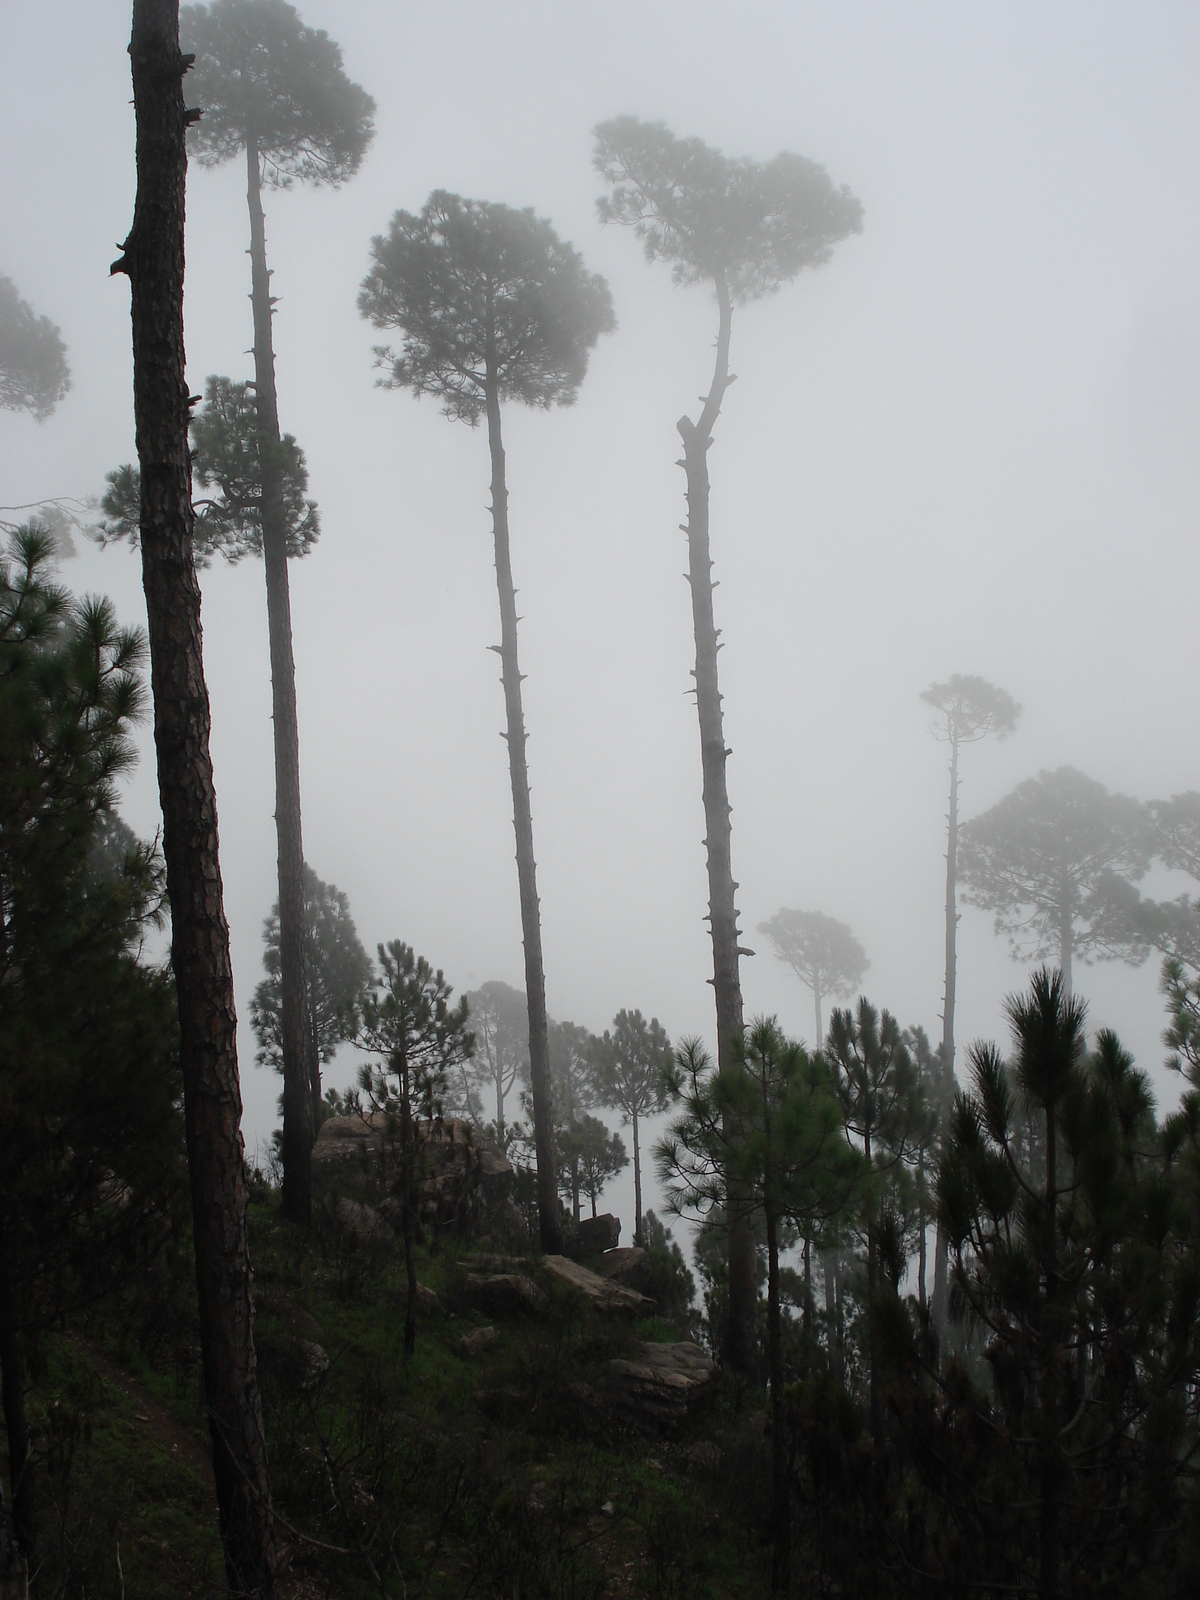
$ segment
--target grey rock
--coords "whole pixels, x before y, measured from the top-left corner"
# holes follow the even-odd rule
[[[557,1279],[573,1288],[595,1309],[600,1312],[645,1315],[654,1312],[655,1303],[647,1297],[618,1283],[605,1278],[565,1256],[550,1255],[543,1258],[543,1267]]]
[[[465,1292],[469,1302],[496,1316],[539,1314],[545,1310],[547,1303],[546,1296],[531,1279],[521,1273],[501,1273],[497,1274],[468,1274],[465,1283]]]
[[[596,1272],[606,1279],[644,1294],[649,1294],[651,1286],[651,1265],[649,1253],[641,1247],[632,1246],[608,1250],[593,1265]]]
[[[459,1347],[463,1354],[472,1357],[478,1356],[499,1338],[498,1330],[494,1326],[489,1325],[469,1331],[458,1340]]]
[[[595,1256],[619,1246],[621,1227],[620,1219],[612,1214],[605,1213],[593,1218],[585,1218],[567,1225],[564,1230],[564,1252],[574,1259]]]
[[[709,1401],[716,1392],[718,1377],[716,1365],[698,1345],[690,1342],[659,1344],[639,1342],[632,1357],[613,1359],[606,1365],[605,1384],[611,1407],[635,1425],[651,1430],[671,1430],[684,1422],[696,1409]]]

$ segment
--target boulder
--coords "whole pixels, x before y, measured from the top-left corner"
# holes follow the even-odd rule
[[[392,1230],[376,1210],[366,1203],[341,1196],[333,1203],[332,1214],[336,1225],[352,1238],[363,1244],[394,1243]]]
[[[631,1246],[608,1250],[593,1265],[596,1272],[608,1280],[644,1294],[651,1294],[652,1274],[649,1253],[641,1247]]]
[[[304,1394],[317,1387],[330,1366],[330,1357],[319,1343],[292,1338],[286,1342],[284,1354],[291,1376],[298,1390]]]
[[[591,1218],[584,1218],[577,1222],[569,1222],[564,1225],[564,1247],[566,1254],[575,1259],[595,1256],[619,1246],[621,1223],[618,1217],[607,1213]]]
[[[418,1311],[424,1314],[434,1314],[440,1311],[440,1301],[436,1292],[419,1281],[416,1286],[416,1302]]]
[[[416,1167],[414,1177],[419,1225],[437,1231],[452,1228],[467,1236],[497,1228],[512,1232],[511,1193],[513,1169],[496,1142],[463,1120],[442,1118],[414,1120]],[[399,1121],[393,1113],[376,1112],[369,1116],[329,1117],[322,1125],[312,1152],[312,1180],[314,1196],[337,1196],[378,1206],[399,1233],[402,1184],[399,1154]]]
[[[538,1314],[545,1310],[547,1303],[546,1296],[531,1279],[521,1273],[499,1273],[495,1274],[469,1274],[465,1280],[464,1291],[469,1302],[496,1316]]]
[[[641,1342],[631,1357],[609,1360],[605,1375],[605,1388],[610,1406],[629,1422],[648,1431],[669,1431],[681,1425],[696,1409],[709,1401],[716,1392],[718,1377],[716,1365],[698,1345],[688,1342],[661,1344]]]
[[[469,1331],[458,1340],[459,1348],[463,1354],[472,1357],[478,1356],[499,1338],[498,1330],[494,1326],[488,1325]]]
[[[596,1310],[601,1312],[646,1315],[655,1311],[655,1303],[647,1297],[618,1283],[609,1280],[564,1256],[549,1255],[543,1258],[542,1266],[556,1278],[580,1294]]]

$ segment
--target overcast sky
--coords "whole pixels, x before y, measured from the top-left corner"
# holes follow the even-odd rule
[[[1200,786],[1197,511],[1200,506],[1200,6],[1178,3],[752,4],[307,1],[300,13],[340,41],[347,71],[377,98],[377,136],[357,178],[343,189],[266,195],[281,425],[305,447],[324,529],[314,554],[291,568],[306,859],[347,893],[364,943],[405,938],[464,990],[493,976],[520,985],[523,968],[501,690],[485,435],[374,384],[371,329],[355,311],[371,237],[436,188],[538,209],[611,284],[620,327],[600,345],[572,410],[504,415],[549,1011],[597,1029],[635,1005],[676,1034],[713,1032],[699,752],[676,419],[709,384],[716,313],[708,290],[675,288],[626,232],[597,225],[590,128],[626,111],[757,159],[790,148],[821,163],[864,202],[864,232],[774,298],[734,314],[731,389],[711,449],[712,536],[739,902],[747,936],[782,904],[848,921],[869,953],[868,995],[937,1037],[942,989],[946,762],[918,693],[954,672],[983,674],[1026,707],[1016,737],[965,753],[961,805],[969,817],[1039,770],[1066,762],[1143,800]],[[63,329],[75,387],[48,422],[0,413],[0,503],[92,494],[134,452],[127,280],[107,275],[131,219],[135,183],[127,2],[52,0],[0,7],[0,270]],[[261,924],[276,894],[269,670],[261,563],[204,574],[204,628],[224,883],[233,943],[248,1144],[270,1132],[278,1082],[254,1066],[247,1000],[261,973]],[[252,376],[244,167],[189,174],[186,332],[192,392],[212,373]],[[1093,1024],[1114,1024],[1170,1104],[1179,1087],[1163,1070],[1154,964],[1076,969]],[[1001,1035],[1000,1002],[1024,977],[983,912],[965,907],[959,937],[958,1040]],[[114,597],[124,621],[145,620],[137,555],[81,545],[63,580]],[[765,949],[742,965],[747,1010],[811,1032],[808,993]],[[150,727],[124,813],[143,834],[159,825]],[[629,1227],[633,1183],[612,1191]]]

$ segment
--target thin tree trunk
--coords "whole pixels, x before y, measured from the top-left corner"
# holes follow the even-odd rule
[[[638,1117],[635,1110],[632,1116],[632,1125],[635,1189],[635,1221],[634,1244],[639,1247],[643,1245],[642,1232],[642,1197],[640,1167],[640,1153]]]
[[[1060,967],[1062,974],[1064,998],[1069,1002],[1073,995],[1072,972],[1073,938],[1073,895],[1072,886],[1068,884],[1063,889],[1059,912]]]
[[[1057,1195],[1056,1104],[1052,1099],[1046,1105],[1046,1176],[1044,1253],[1045,1305],[1039,1356],[1042,1369],[1041,1387],[1043,1439],[1041,1473],[1039,1600],[1056,1600],[1059,1594],[1061,1465],[1058,1442],[1059,1437],[1057,1308],[1058,1288],[1057,1257]]]
[[[510,558],[506,479],[498,389],[494,372],[489,363],[486,386],[488,428],[492,470],[491,488],[496,570],[503,637],[499,649],[506,706],[507,740],[513,801],[529,1024],[529,1060],[534,1119],[540,1239],[545,1253],[560,1253],[562,1241],[554,1157],[553,1112],[543,958],[521,689],[521,676],[518,665],[516,604]]]
[[[918,1207],[918,1287],[919,1305],[923,1310],[926,1305],[927,1231],[927,1221],[925,1197],[924,1155],[923,1150],[918,1161],[918,1173],[917,1177],[919,1198]]]
[[[308,1001],[305,967],[306,920],[304,900],[298,731],[287,556],[286,510],[284,504],[272,333],[272,305],[265,247],[265,222],[261,202],[260,154],[253,136],[247,138],[247,199],[250,219],[256,401],[261,479],[261,510],[272,688],[276,799],[283,1076],[282,1201],[284,1215],[306,1227],[311,1221],[311,1150],[316,1126],[310,1077]]]
[[[212,1434],[215,1485],[229,1586],[239,1596],[269,1596],[274,1590],[276,1551],[256,1367],[232,972],[218,858],[217,819],[209,745],[210,714],[203,672],[199,589],[195,573],[182,306],[184,265],[185,113],[181,81],[188,64],[178,47],[178,0],[135,0],[131,47],[136,118],[138,187],[133,226],[114,271],[125,270],[131,279],[135,417],[141,480],[140,541],[148,619],[155,734],[179,1022],[205,1400]]]
[[[772,1591],[787,1591],[790,1580],[790,1509],[785,1412],[783,1399],[784,1375],[779,1284],[778,1231],[773,1206],[766,1207],[768,1258],[768,1351],[772,1431],[773,1536]]]
[[[0,1401],[7,1438],[9,1478],[12,1501],[12,1532],[16,1552],[6,1550],[8,1531],[0,1515],[0,1593],[4,1593],[3,1579],[15,1580],[16,1593],[23,1600],[29,1588],[29,1574],[37,1571],[36,1511],[30,1453],[30,1439],[24,1400],[24,1366],[17,1329],[17,1319],[5,1238],[0,1227]],[[0,1487],[0,1514],[3,1510],[3,1495]]]
[[[733,1065],[733,1050],[743,1033],[743,1009],[739,965],[740,947],[730,842],[730,812],[726,776],[727,757],[717,665],[718,633],[714,623],[709,530],[710,487],[706,460],[712,433],[730,379],[728,364],[732,304],[723,274],[715,282],[719,311],[717,350],[713,381],[697,424],[685,415],[676,424],[684,445],[690,585],[696,649],[695,685],[701,740],[709,894],[709,917],[714,959],[714,983],[719,1067]],[[750,1371],[756,1355],[755,1311],[756,1295],[755,1249],[747,1202],[738,1185],[730,1184],[728,1199],[729,1235],[729,1306],[725,1356],[738,1371]]]
[[[869,1413],[872,1436],[877,1452],[883,1452],[883,1427],[878,1368],[878,1342],[875,1325],[874,1301],[878,1272],[877,1233],[874,1216],[870,1213],[867,1228],[867,1322],[869,1365]],[[864,1141],[864,1155],[869,1167],[871,1162],[871,1140],[869,1132]]]
[[[814,1049],[818,1053],[823,1047],[823,1029],[822,1008],[821,1004],[822,994],[819,977],[814,973],[813,986],[815,1013],[815,1023],[816,1031]]]
[[[401,1088],[402,1143],[404,1167],[404,1185],[402,1222],[407,1288],[404,1342],[406,1354],[411,1356],[415,1350],[416,1328],[417,1282],[415,1259],[415,1166],[416,1156],[408,1070],[405,1064],[401,1063],[399,1076]]]
[[[806,1236],[803,1241],[804,1293],[803,1320],[803,1329],[806,1341],[811,1338],[814,1312],[814,1301],[811,1277],[811,1239]]]
[[[958,812],[958,773],[959,741],[956,729],[950,728],[951,751],[945,908],[945,977],[941,1063],[941,1089],[939,1110],[942,1129],[946,1129],[954,1092],[954,1023],[956,999],[956,934],[958,917],[956,903]],[[934,1281],[931,1314],[935,1328],[941,1333],[945,1326],[948,1303],[948,1239],[939,1218],[935,1240]]]
[[[317,1022],[310,995],[306,1018],[307,1026],[306,1051],[308,1067],[308,1079],[312,1110],[312,1135],[314,1142],[319,1133],[323,1118],[323,1103],[320,1046],[317,1030]]]

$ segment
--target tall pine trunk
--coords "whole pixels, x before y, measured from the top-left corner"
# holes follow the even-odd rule
[[[710,489],[706,458],[725,391],[732,380],[728,368],[732,302],[723,275],[715,284],[719,309],[719,328],[713,381],[697,424],[685,415],[676,424],[684,445],[689,573],[696,650],[695,685],[701,740],[709,894],[709,915],[714,961],[714,982],[719,1068],[729,1068],[735,1061],[734,1050],[744,1031],[739,964],[740,949],[730,842],[730,812],[726,776],[727,757],[717,665],[718,633],[714,623],[709,530]],[[755,1248],[747,1204],[737,1185],[729,1184],[729,1307],[725,1341],[725,1358],[740,1372],[751,1370],[756,1354],[755,1314],[756,1298]]]
[[[635,1188],[635,1221],[634,1244],[639,1247],[643,1246],[642,1231],[642,1196],[640,1160],[639,1120],[635,1109],[632,1115],[632,1128]]]
[[[785,1593],[790,1584],[791,1551],[790,1546],[790,1502],[785,1410],[783,1397],[784,1372],[779,1275],[778,1224],[773,1205],[767,1204],[765,1211],[768,1252],[768,1356],[772,1433],[773,1539],[772,1591]]]
[[[1062,975],[1064,1000],[1070,1002],[1073,992],[1072,965],[1073,947],[1073,911],[1074,887],[1069,881],[1064,884],[1061,894],[1059,913],[1060,968]]]
[[[315,1103],[320,1101],[319,1062],[315,1092],[311,1082],[310,1027],[305,967],[305,918],[298,734],[288,572],[286,512],[284,503],[272,333],[272,305],[266,255],[259,151],[253,136],[247,137],[247,199],[250,218],[255,375],[261,481],[261,512],[272,687],[277,831],[281,1000],[281,1042],[283,1061],[282,1207],[285,1215],[304,1226],[311,1222],[311,1150],[315,1132]]]
[[[417,1296],[417,1279],[415,1259],[416,1212],[416,1159],[415,1138],[411,1102],[409,1070],[407,1062],[402,1059],[399,1064],[401,1099],[403,1170],[403,1197],[402,1224],[407,1290],[404,1342],[406,1354],[410,1356],[415,1352]]]
[[[945,910],[945,977],[941,1063],[941,1087],[939,1111],[942,1129],[946,1130],[954,1093],[954,1022],[956,998],[956,933],[958,916],[956,906],[958,811],[958,770],[959,742],[957,730],[951,729],[951,751]],[[934,1325],[940,1333],[945,1326],[948,1294],[948,1239],[939,1218],[935,1240],[934,1279],[931,1314]]]
[[[137,196],[132,230],[113,269],[130,275],[136,433],[141,476],[140,542],[148,620],[155,735],[179,1022],[205,1400],[212,1437],[215,1485],[229,1586],[237,1595],[268,1596],[274,1589],[276,1551],[255,1355],[233,983],[218,857],[217,820],[209,745],[210,713],[203,671],[199,588],[195,574],[183,326],[185,115],[182,79],[189,63],[178,51],[178,0],[135,0],[131,47],[137,138]]]
[[[491,487],[496,574],[501,618],[501,659],[507,728],[506,735],[512,788],[529,1026],[529,1059],[534,1118],[540,1239],[544,1252],[560,1253],[562,1241],[556,1180],[547,1011],[527,762],[517,641],[517,613],[510,558],[504,447],[502,441],[498,386],[493,366],[489,363],[486,384],[487,419],[492,472]]]
[[[6,1593],[6,1582],[20,1600],[24,1600],[29,1588],[29,1575],[37,1571],[36,1511],[34,1502],[30,1439],[24,1399],[24,1363],[20,1343],[15,1295],[11,1278],[7,1242],[0,1221],[0,1401],[7,1440],[8,1468],[12,1502],[11,1525],[11,1547],[4,1512],[3,1487],[0,1483],[0,1594]]]

